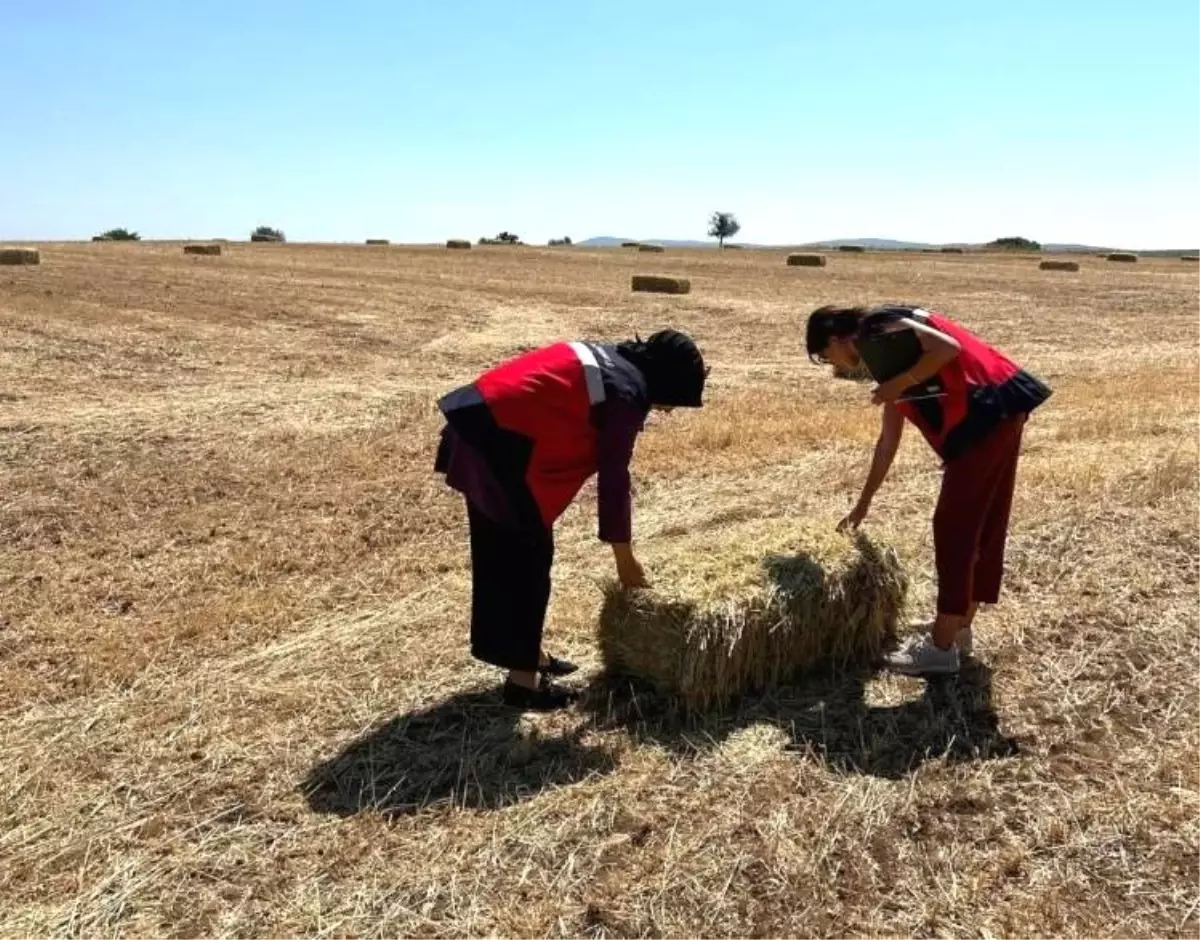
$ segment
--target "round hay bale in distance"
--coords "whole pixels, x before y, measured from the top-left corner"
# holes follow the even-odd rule
[[[40,253],[37,248],[23,247],[0,247],[0,265],[40,265]]]
[[[1138,262],[1138,255],[1127,252],[1111,252],[1105,255],[1106,260],[1113,262],[1134,263]]]
[[[854,253],[864,253],[866,249],[864,246],[858,245],[838,245],[837,250],[841,252]]]
[[[633,275],[631,279],[631,290],[635,292],[646,292],[672,294],[686,294],[690,292],[690,279],[656,275]]]
[[[388,239],[376,238],[369,238],[365,240],[365,244],[371,246],[376,246],[389,245],[390,241]]]
[[[787,255],[786,264],[790,266],[824,267],[827,262],[826,256],[819,254],[797,253]]]
[[[797,672],[819,666],[867,665],[875,660],[894,631],[906,599],[907,579],[895,552],[861,534],[839,535],[828,521],[756,520],[702,535],[658,539],[647,553],[661,587],[627,592],[612,584],[606,591],[598,628],[601,654],[607,670],[636,676],[679,698],[691,711],[718,708],[743,693],[759,691],[786,681]]]
[[[191,255],[216,256],[221,255],[222,251],[220,244],[189,244],[183,246],[183,253]]]
[[[467,240],[457,239],[451,239],[446,242],[446,249],[463,250],[468,250],[472,248],[471,242]]]
[[[664,247],[660,245],[648,244],[638,244],[638,252],[661,253],[665,251]]]
[[[1039,264],[1039,270],[1065,271],[1076,272],[1080,270],[1079,262],[1069,260],[1044,259]]]

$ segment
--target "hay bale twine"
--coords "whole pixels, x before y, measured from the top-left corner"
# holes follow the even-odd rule
[[[1189,262],[1200,262],[1200,255],[1184,255],[1180,257],[1180,261]]]
[[[862,253],[866,250],[864,246],[858,245],[839,245],[837,250],[841,252],[856,253]]]
[[[183,253],[192,255],[219,256],[222,252],[220,244],[189,244],[183,246]]]
[[[786,263],[789,266],[799,266],[824,267],[827,260],[825,256],[820,254],[793,253],[787,256]]]
[[[607,589],[599,623],[599,644],[606,669],[644,679],[696,710],[719,707],[742,693],[760,691],[787,680],[799,671],[822,665],[867,664],[877,659],[901,616],[908,582],[895,552],[860,533],[850,537],[836,532],[828,521],[804,522],[796,519],[756,520],[714,534],[709,531],[690,537],[657,540],[646,560],[660,588],[626,592],[614,584]]]
[[[471,242],[467,240],[457,239],[451,239],[446,242],[446,249],[465,250],[469,250],[472,246]]]
[[[1114,262],[1135,263],[1138,261],[1138,255],[1127,252],[1110,252],[1105,255],[1106,260]]]
[[[0,265],[40,265],[40,253],[37,248],[23,247],[0,247]]]
[[[664,247],[660,245],[648,244],[638,244],[638,252],[661,253],[665,251]]]
[[[388,239],[376,238],[369,238],[365,240],[365,244],[371,246],[376,246],[389,245],[390,241]]]
[[[1039,264],[1039,270],[1066,271],[1077,272],[1080,268],[1079,263],[1075,261],[1052,259],[1044,259]]]
[[[942,247],[939,252],[946,254],[956,254],[961,255],[965,253],[964,249],[960,247]]]
[[[686,278],[681,278],[657,275],[633,275],[631,279],[631,290],[635,292],[646,292],[672,294],[686,294],[690,292],[690,280]]]

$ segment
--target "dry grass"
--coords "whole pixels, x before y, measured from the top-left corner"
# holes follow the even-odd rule
[[[907,579],[895,553],[860,533],[854,538],[836,533],[826,519],[818,522],[785,518],[722,526],[717,545],[709,532],[698,538],[663,538],[649,558],[664,586],[626,593],[615,581],[608,586],[599,624],[599,645],[607,670],[648,682],[693,710],[708,711],[749,693],[766,691],[808,669],[866,667],[879,660],[885,642],[895,634],[907,591]]]
[[[175,245],[43,245],[44,265],[0,273],[0,754],[0,935],[1195,936],[1197,932],[1197,287],[1194,270],[1170,258],[1084,268],[1076,278],[1046,278],[1024,257],[875,254],[798,279],[779,252],[674,251],[657,262],[697,290],[673,299],[627,291],[637,259],[622,251],[362,249],[357,246],[226,246],[222,265],[196,265]],[[679,716],[661,697],[602,680],[595,633],[612,556],[596,542],[589,495],[561,521],[548,647],[585,664],[586,704],[564,715],[517,718],[494,707],[494,675],[469,660],[464,645],[469,585],[462,507],[430,472],[437,427],[433,398],[523,344],[579,335],[616,339],[670,324],[695,333],[714,369],[706,409],[653,420],[637,449],[636,535],[647,562],[681,536],[716,554],[729,531],[783,515],[832,526],[862,480],[877,418],[861,385],[833,381],[803,355],[803,315],[821,303],[906,299],[959,315],[1047,378],[1057,392],[1029,425],[1015,509],[1005,598],[977,627],[981,665],[954,682],[927,684],[856,671],[808,675],[719,715]],[[868,523],[871,536],[897,548],[910,575],[913,610],[928,609],[937,463],[910,432]]]

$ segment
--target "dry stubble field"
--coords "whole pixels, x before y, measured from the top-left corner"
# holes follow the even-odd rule
[[[826,269],[786,268],[778,252],[675,252],[647,258],[616,251],[227,245],[221,258],[184,257],[178,245],[44,245],[41,267],[0,269],[0,756],[0,935],[726,935],[1195,936],[1197,929],[1197,274],[1174,259],[1119,266],[1088,257],[1079,275],[1037,271],[1035,260],[997,256],[833,255]],[[875,675],[813,676],[726,715],[685,722],[653,696],[599,681],[593,629],[611,556],[595,539],[590,493],[562,520],[548,647],[584,662],[591,696],[570,714],[517,718],[493,707],[493,675],[466,655],[467,559],[463,508],[431,473],[437,395],[525,345],[572,337],[616,338],[670,324],[694,332],[714,367],[708,408],[654,422],[638,445],[635,535],[652,577],[656,546],[681,537],[717,553],[726,523],[787,515],[837,522],[864,474],[877,421],[863,386],[834,380],[803,356],[803,316],[822,302],[912,300],[947,311],[1012,352],[1057,389],[1026,434],[1005,599],[976,629],[984,665],[940,686]],[[914,576],[914,614],[928,604],[938,464],[911,430],[868,525],[899,548]],[[630,295],[633,270],[688,274],[691,296]]]

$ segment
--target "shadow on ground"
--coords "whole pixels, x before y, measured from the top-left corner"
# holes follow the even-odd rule
[[[498,688],[462,692],[430,708],[397,717],[348,744],[339,754],[313,768],[300,788],[314,811],[346,816],[365,811],[399,816],[442,804],[474,809],[500,809],[552,787],[576,782],[592,774],[611,772],[616,763],[605,748],[583,746],[578,739],[589,729],[586,722],[564,737],[539,737],[520,721],[520,713],[501,705]]]
[[[926,681],[921,698],[893,706],[869,706],[865,700],[866,684],[872,673],[868,670],[809,674],[763,695],[745,698],[724,712],[701,715],[683,713],[674,703],[631,679],[610,676],[599,679],[590,691],[589,701],[600,727],[623,727],[636,738],[677,752],[700,751],[719,743],[737,730],[755,724],[771,724],[783,730],[790,740],[789,750],[809,753],[837,772],[899,779],[931,759],[954,763],[1012,757],[1020,751],[1016,740],[1003,734],[991,700],[992,672],[984,663],[967,662],[957,676],[934,677]]]

